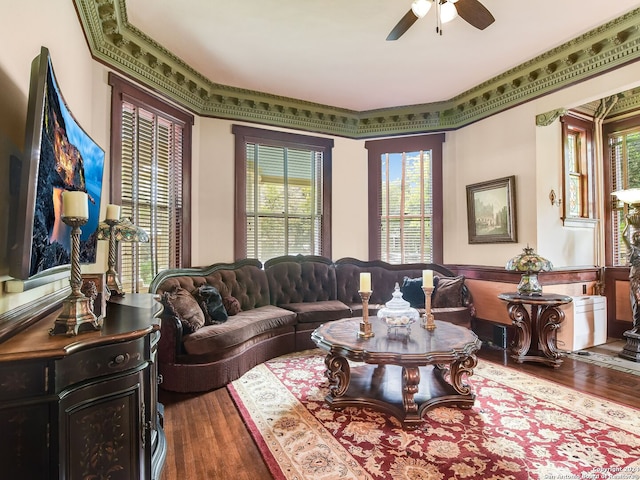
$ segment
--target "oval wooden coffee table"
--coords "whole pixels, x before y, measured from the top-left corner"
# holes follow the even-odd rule
[[[319,348],[328,352],[325,359],[327,377],[330,384],[330,391],[325,399],[332,409],[341,409],[348,406],[367,407],[393,415],[408,429],[415,429],[423,422],[422,415],[429,409],[445,405],[471,409],[476,399],[464,377],[472,375],[477,362],[476,354],[482,343],[471,330],[442,321],[436,321],[436,330],[429,331],[417,325],[412,326],[410,334],[397,333],[388,335],[386,325],[375,317],[371,322],[375,337],[363,338],[358,335],[361,318],[350,318],[323,324],[312,333],[312,339]],[[353,367],[349,361],[364,363]]]

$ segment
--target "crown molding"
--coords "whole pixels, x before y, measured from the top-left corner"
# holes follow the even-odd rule
[[[510,108],[640,59],[640,8],[633,11],[487,81],[449,100],[433,103],[364,111],[355,111],[214,83],[128,22],[125,0],[73,0],[93,58],[151,88],[198,115],[289,128],[357,139],[394,135],[424,133],[457,129]]]

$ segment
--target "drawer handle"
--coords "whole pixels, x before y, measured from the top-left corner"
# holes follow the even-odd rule
[[[122,365],[123,364],[128,362],[130,357],[128,353],[124,353],[126,354],[118,354],[114,359],[114,360],[109,363],[109,366],[113,368],[113,367],[117,367]]]

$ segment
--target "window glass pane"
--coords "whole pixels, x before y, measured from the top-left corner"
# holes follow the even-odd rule
[[[285,231],[285,217],[257,217],[257,227],[259,232],[257,246],[258,259],[267,259],[286,254]]]
[[[258,144],[246,144],[246,200],[247,230],[247,255],[265,261],[273,257],[288,254],[321,254],[322,210],[323,210],[322,183],[323,156],[321,152],[310,150]]]
[[[567,137],[567,163],[569,171],[574,172],[578,172],[577,151],[576,143],[577,141],[577,135],[573,133],[569,133]]]
[[[640,188],[640,132],[633,132],[626,135],[625,142],[627,161],[628,183],[627,188]]]
[[[313,250],[313,225],[311,217],[301,218],[294,218],[290,217],[288,220],[288,227],[287,231],[288,241],[288,254],[300,254],[316,253]]]
[[[581,204],[580,200],[581,198],[581,194],[580,175],[572,174],[574,175],[570,175],[569,182],[569,199],[568,197],[569,205],[569,215],[575,217],[579,217],[581,213]]]
[[[257,212],[262,214],[266,213],[283,215],[285,211],[285,174],[284,149],[265,146],[258,146],[256,174],[258,178],[256,195],[257,197]]]
[[[430,227],[432,211],[431,153],[426,151],[391,153],[381,155],[381,259],[390,263],[432,262],[432,244]]]
[[[609,136],[608,140],[611,175],[610,182],[611,191],[632,188],[640,188],[640,129],[634,129],[624,132],[618,132]],[[628,263],[626,246],[622,238],[622,233],[626,225],[625,216],[629,207],[619,201],[612,211],[611,223],[612,227],[611,238],[613,249],[612,256],[614,265],[622,266]]]

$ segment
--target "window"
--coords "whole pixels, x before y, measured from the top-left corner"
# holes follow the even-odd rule
[[[562,216],[565,226],[595,226],[594,217],[593,154],[593,133],[594,125],[592,121],[570,115],[566,115],[561,118],[564,148],[563,153],[563,211]]]
[[[121,204],[121,216],[130,218],[133,223],[148,232],[150,239],[149,243],[120,242],[119,270],[123,291],[132,293],[147,291],[149,284],[159,271],[169,268],[190,266],[190,180],[192,116],[181,111],[110,73],[109,82],[112,87],[111,191],[111,203]]]
[[[631,188],[640,188],[640,117],[630,120],[608,124],[605,128],[608,155],[609,183],[610,192]],[[612,256],[610,264],[616,266],[627,266],[627,250],[621,236],[626,222],[625,217],[628,212],[628,205],[614,199],[611,201],[612,205],[609,221],[610,225],[608,239],[611,246],[607,250]]]
[[[334,140],[234,125],[232,130],[236,139],[236,189],[235,258],[257,258],[263,262],[276,256],[301,254],[331,256],[331,153]]]
[[[444,140],[444,134],[418,136],[370,141],[364,144],[368,150],[369,166],[369,254],[371,259],[378,259],[391,263],[442,263],[442,144]]]

